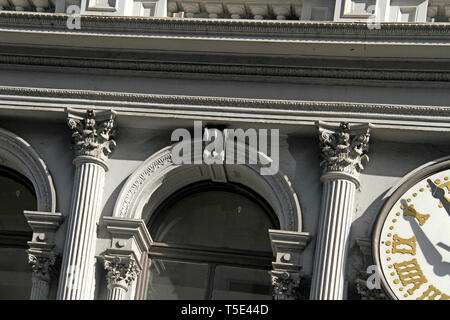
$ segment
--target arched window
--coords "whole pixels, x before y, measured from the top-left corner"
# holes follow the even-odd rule
[[[31,290],[31,269],[27,262],[27,256],[26,249],[28,248],[27,241],[30,241],[32,237],[32,232],[23,214],[23,210],[36,210],[37,206],[37,201],[33,186],[29,180],[22,175],[8,168],[0,166],[0,201],[1,205],[0,212],[0,254],[2,258],[0,260],[0,299],[29,299]]]
[[[238,185],[212,183],[208,182],[189,186],[178,192],[163,203],[152,216],[148,224],[150,233],[155,243],[151,246],[149,257],[151,262],[147,279],[146,299],[272,299],[271,284],[269,273],[273,256],[267,229],[279,228],[277,219],[265,200],[248,190]]]

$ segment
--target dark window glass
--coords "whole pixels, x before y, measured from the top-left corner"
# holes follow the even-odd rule
[[[27,255],[26,251],[28,247],[27,242],[31,240],[32,234],[31,230],[23,214],[23,210],[37,210],[37,204],[36,198],[32,184],[23,176],[16,172],[4,167],[0,167],[0,201],[1,205],[0,210],[0,299],[29,299],[31,290],[31,269],[27,262]]]
[[[203,263],[193,263],[177,261],[171,261],[159,259],[153,259],[151,264],[150,271],[148,291],[148,299],[153,300],[201,300],[205,298],[208,276],[208,265]]]
[[[157,223],[159,227],[153,235],[155,241],[175,244],[205,246],[217,248],[249,250],[270,252],[271,248],[267,230],[275,224],[260,202],[243,194],[230,191],[226,189],[218,190],[212,189],[190,194],[167,206],[161,213],[163,219]]]
[[[270,207],[261,199],[249,191],[238,186],[217,184],[203,184],[190,187],[169,198],[154,214],[149,224],[153,239],[156,243],[150,251],[150,272],[147,290],[147,300],[160,299],[271,299],[272,286],[268,272],[273,258],[267,229],[278,228],[278,223],[274,216]]]

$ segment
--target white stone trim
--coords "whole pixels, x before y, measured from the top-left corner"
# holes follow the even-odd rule
[[[200,181],[212,180],[211,173],[207,165],[176,165],[172,164],[171,151],[174,146],[168,146],[148,158],[128,179],[124,185],[117,199],[113,213],[113,217],[140,219],[148,220],[149,216],[141,216],[145,206],[149,203],[148,211],[152,212],[168,196],[186,185]],[[291,185],[287,176],[280,172],[272,176],[263,176],[259,174],[260,165],[241,165],[234,166],[234,170],[242,170],[247,177],[239,182],[262,195],[272,207],[279,220],[281,230],[302,231],[302,222],[300,205],[296,194]],[[229,170],[227,174],[228,181],[233,181],[233,176]],[[170,183],[171,178],[177,179],[178,183]],[[229,169],[225,164],[225,170]]]
[[[314,101],[264,99],[233,98],[197,96],[141,94],[117,92],[99,92],[87,90],[75,90],[36,88],[0,87],[0,114],[7,115],[13,112],[15,116],[20,115],[28,116],[37,113],[50,119],[63,119],[66,114],[66,107],[81,109],[91,108],[98,110],[110,110],[112,107],[123,122],[127,121],[131,122],[137,118],[149,120],[168,117],[182,119],[208,120],[259,123],[279,125],[297,125],[311,128],[311,132],[317,120],[332,122],[370,123],[374,126],[372,132],[380,132],[384,130],[397,130],[417,132],[432,132],[437,135],[446,135],[450,130],[450,108],[446,106],[407,105],[393,104]],[[414,141],[417,141],[417,135],[414,135]]]
[[[11,132],[0,128],[0,164],[15,170],[21,173],[31,181],[35,190],[37,201],[37,211],[48,212],[55,212],[56,208],[56,194],[51,175],[44,161],[28,142]]]

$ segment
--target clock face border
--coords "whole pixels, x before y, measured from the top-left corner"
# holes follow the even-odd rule
[[[385,202],[382,207],[376,219],[375,226],[372,232],[372,254],[383,289],[392,300],[400,300],[394,293],[390,287],[383,273],[381,263],[379,252],[379,242],[383,226],[388,215],[393,207],[402,196],[406,192],[416,184],[427,177],[450,168],[450,160],[444,160],[440,162],[431,164],[418,170],[408,177],[409,173],[402,178],[407,178],[407,180],[399,186]]]

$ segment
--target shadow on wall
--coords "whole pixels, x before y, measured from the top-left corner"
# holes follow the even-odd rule
[[[356,239],[365,238],[371,241],[372,237],[372,232],[375,226],[375,224],[382,207],[387,199],[383,199],[388,191],[387,190],[378,196],[364,212],[361,216],[354,220],[351,227],[348,248],[348,258],[345,273],[349,283],[348,298],[351,299],[359,299],[355,292],[351,291],[354,289],[351,285],[353,281],[361,275],[361,273],[365,273],[367,268],[368,267],[364,261],[364,257],[359,247],[356,242]]]
[[[449,146],[445,145],[424,144],[404,143],[387,142],[383,141],[371,140],[369,152],[370,162],[365,166],[364,173],[366,175],[372,175],[396,177],[403,177],[409,172],[422,165],[428,162],[439,158],[448,155]]]
[[[119,126],[118,134],[116,139],[117,147],[111,154],[110,159],[121,160],[131,160],[144,161],[153,154],[163,148],[172,144],[171,139],[172,131],[160,131],[144,129],[135,129],[125,128],[121,131]]]
[[[289,175],[289,177],[297,194],[300,204],[302,212],[302,217],[303,231],[311,234],[312,238],[309,244],[303,253],[304,259],[303,271],[305,275],[312,275],[313,261],[315,246],[315,234],[316,234],[320,210],[322,191],[322,185],[320,181],[321,171],[319,164],[319,145],[318,138],[314,137],[306,137],[288,136],[287,141],[290,158],[289,170],[284,170],[285,174]],[[284,155],[279,158],[284,158]]]

